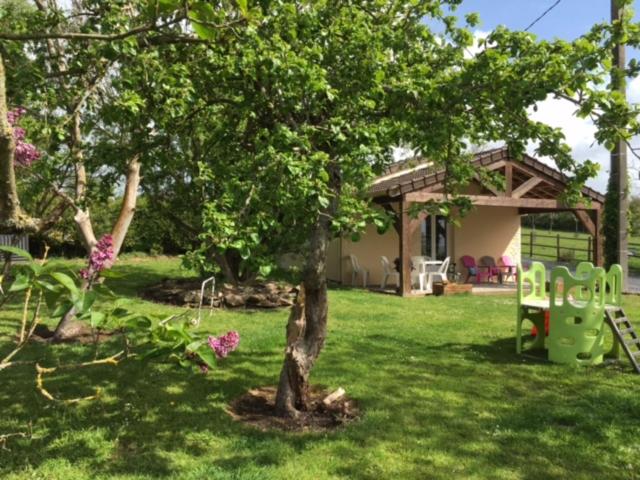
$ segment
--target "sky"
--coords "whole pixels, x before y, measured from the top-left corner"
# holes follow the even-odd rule
[[[609,153],[606,149],[593,144],[595,129],[590,121],[578,119],[573,116],[574,107],[565,101],[548,99],[538,105],[538,113],[532,113],[532,118],[563,129],[568,144],[572,147],[574,157],[580,161],[590,159],[601,164],[600,175],[587,183],[588,185],[604,193],[606,189],[609,167]],[[557,6],[531,28],[531,32],[544,39],[560,38],[566,40],[572,40],[589,30],[593,24],[610,20],[610,0],[562,0]],[[477,26],[476,36],[483,36],[500,24],[514,30],[523,30],[557,1],[555,0],[465,0],[455,13],[460,17],[467,13],[476,12],[480,14],[481,24]],[[640,162],[629,153],[630,178],[633,194],[640,194]],[[630,101],[640,102],[640,79],[629,84],[628,94]],[[629,51],[628,56],[640,57],[638,52]],[[640,1],[636,0],[635,10],[640,9]],[[640,138],[634,144],[640,145]],[[636,14],[636,21],[640,20]]]

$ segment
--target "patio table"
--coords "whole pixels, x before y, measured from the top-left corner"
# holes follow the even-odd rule
[[[429,270],[430,267],[437,267],[441,265],[442,265],[443,261],[441,260],[423,260],[418,264],[422,267],[420,271],[426,272],[431,271],[437,270],[437,268],[433,269],[434,270]]]

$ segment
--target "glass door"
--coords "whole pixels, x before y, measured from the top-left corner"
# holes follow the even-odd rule
[[[443,260],[447,257],[448,251],[448,231],[446,218],[438,215],[431,215],[424,220],[422,227],[422,255],[429,257],[434,260]]]

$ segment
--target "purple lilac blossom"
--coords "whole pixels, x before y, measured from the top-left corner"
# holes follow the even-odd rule
[[[217,358],[221,359],[227,357],[229,353],[235,350],[238,346],[240,339],[240,337],[237,331],[229,331],[228,333],[219,337],[209,336],[208,339],[208,343],[210,347],[215,353]]]
[[[26,134],[25,130],[17,125],[19,119],[26,111],[24,108],[20,107],[7,112],[7,118],[9,123],[12,127],[16,143],[15,156],[15,162],[17,166],[24,167],[30,167],[34,162],[40,158],[40,153],[35,146],[24,141]]]
[[[87,280],[96,275],[101,271],[111,266],[115,255],[113,248],[113,237],[109,234],[102,237],[97,243],[90,255],[88,268],[81,269],[79,273],[83,279]]]

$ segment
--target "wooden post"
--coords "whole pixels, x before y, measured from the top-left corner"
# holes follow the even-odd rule
[[[411,203],[406,201],[403,195],[403,199],[399,202],[400,222],[399,249],[400,247],[400,294],[403,296],[409,296],[411,293],[411,275],[410,258],[411,254],[410,249],[410,219],[408,211]]]
[[[587,261],[591,262],[593,257],[592,254],[592,237],[590,236],[588,236],[588,240],[587,257]]]
[[[558,233],[556,236],[556,246],[557,260],[559,263],[560,259],[560,236]]]
[[[513,167],[511,163],[507,162],[505,166],[505,194],[507,197],[511,197],[513,192]]]
[[[529,240],[529,250],[530,254],[529,257],[531,260],[533,257],[533,247],[535,231],[536,230],[532,230],[529,235],[530,239]]]
[[[617,217],[617,238],[611,239],[607,234],[607,242],[615,241],[617,253],[617,262],[621,265],[623,272],[623,286],[628,284],[628,232],[627,220],[628,200],[627,145],[621,136],[616,142],[611,154],[610,182],[609,191],[613,191],[618,200]],[[614,46],[613,53],[614,60],[611,75],[611,90],[619,93],[621,97],[626,98],[626,51],[624,41],[620,41]],[[627,13],[619,0],[611,0],[611,21],[615,22],[621,19]]]
[[[603,240],[601,232],[602,228],[602,208],[595,211],[594,219],[595,229],[595,235],[593,245],[593,254],[594,264],[597,266],[603,266]],[[626,286],[626,283],[622,284]]]

